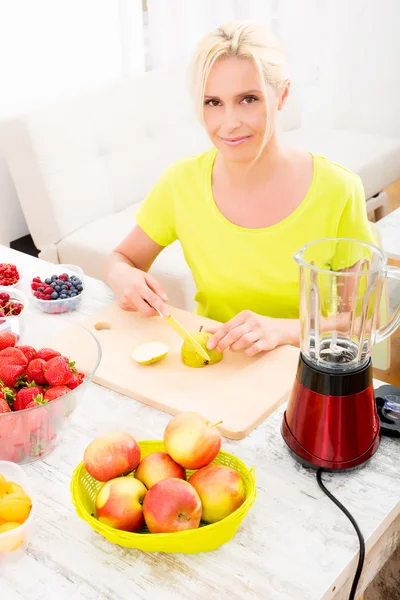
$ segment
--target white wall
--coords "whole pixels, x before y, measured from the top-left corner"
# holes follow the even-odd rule
[[[334,122],[336,126],[343,127],[400,138],[400,0],[395,0],[340,0],[333,2],[335,13],[333,21],[336,25],[335,64],[335,85]]]

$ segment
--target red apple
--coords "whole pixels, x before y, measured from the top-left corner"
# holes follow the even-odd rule
[[[170,420],[164,432],[164,445],[167,452],[177,463],[188,469],[197,469],[205,466],[215,459],[220,449],[221,445],[221,436],[218,430],[215,426],[210,426],[209,421],[197,413],[191,412],[186,412],[178,415]]]
[[[96,500],[96,517],[103,523],[117,529],[132,532],[136,532],[140,530],[144,524],[142,503],[147,491],[144,485],[138,480],[131,476],[126,477],[119,477],[105,483],[98,493]]]
[[[167,453],[161,452],[156,452],[144,457],[139,464],[135,472],[135,477],[139,480],[149,489],[154,485],[160,481],[167,478],[177,478],[186,480],[186,472],[184,468],[173,460]]]
[[[86,449],[84,455],[84,465],[89,474],[98,481],[105,482],[132,471],[136,468],[140,460],[140,449],[138,444],[134,438],[127,432],[113,432],[97,438],[90,443]]]
[[[176,478],[169,478],[158,482],[147,492],[143,504],[143,512],[145,521],[148,528],[151,533],[169,533],[191,529],[196,529],[199,525],[202,513],[202,507],[200,499],[195,489],[186,481]]]
[[[228,516],[243,504],[246,496],[243,480],[239,472],[229,467],[218,464],[212,464],[200,469],[191,475],[188,481],[196,490],[201,500],[203,509],[202,517],[203,521],[210,523],[214,523]]]

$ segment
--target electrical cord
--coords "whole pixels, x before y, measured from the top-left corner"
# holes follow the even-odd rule
[[[359,542],[359,559],[348,600],[355,600],[355,595],[364,564],[365,556],[365,542],[360,529],[356,521],[349,511],[346,508],[324,485],[321,475],[324,470],[323,468],[319,468],[316,473],[316,476],[318,484],[321,489],[340,510],[345,514],[352,524],[357,534]]]

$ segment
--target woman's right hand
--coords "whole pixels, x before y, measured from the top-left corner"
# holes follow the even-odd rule
[[[121,263],[115,266],[112,280],[112,287],[118,303],[121,309],[128,311],[136,311],[147,317],[155,316],[159,313],[154,309],[157,307],[164,316],[169,316],[169,311],[166,303],[168,299],[166,294],[159,282],[150,274],[125,263]]]

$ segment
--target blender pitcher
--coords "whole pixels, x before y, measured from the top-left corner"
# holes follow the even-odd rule
[[[400,269],[388,266],[385,254],[378,248],[368,243],[346,238],[328,238],[314,241],[302,247],[293,257],[300,267],[300,314],[301,332],[300,347],[304,358],[318,369],[333,369],[338,371],[354,368],[367,362],[371,355],[372,346],[390,336],[400,326],[400,304],[388,324],[380,324],[380,308],[382,292],[386,278],[391,277],[400,280]]]
[[[380,426],[374,393],[371,351],[374,344],[390,336],[400,324],[400,304],[389,322],[383,325],[380,321],[382,292],[387,278],[394,277],[400,281],[400,269],[387,266],[386,255],[378,248],[371,244],[348,238],[327,238],[308,243],[293,255],[300,270],[300,355],[296,376],[282,423],[282,435],[290,451],[299,462],[310,467],[331,470],[346,470],[355,468],[368,461],[376,451],[380,442]]]

